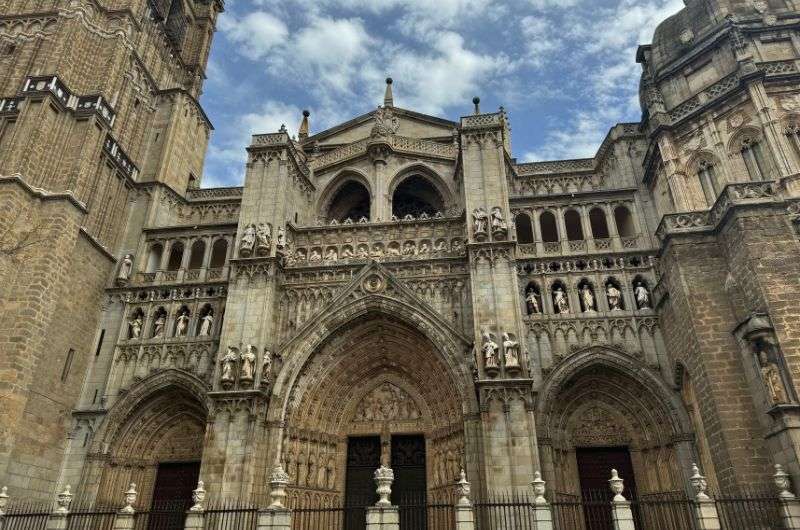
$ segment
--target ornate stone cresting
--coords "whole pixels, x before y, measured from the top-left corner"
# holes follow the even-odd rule
[[[374,472],[374,479],[377,486],[376,492],[379,496],[379,500],[376,502],[376,506],[381,507],[387,507],[391,506],[390,496],[391,494],[391,486],[394,480],[394,473],[392,469],[384,465],[383,465]]]
[[[286,492],[286,488],[290,481],[289,475],[284,470],[280,463],[273,471],[270,477],[270,484],[271,488],[270,495],[271,502],[270,507],[272,509],[281,509],[285,507],[283,503],[287,495]]]

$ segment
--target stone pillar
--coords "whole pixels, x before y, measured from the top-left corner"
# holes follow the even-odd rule
[[[70,505],[73,497],[70,490],[70,486],[66,485],[63,491],[57,495],[57,508],[49,515],[46,525],[46,530],[66,530],[67,526],[67,517],[68,519]]]
[[[721,530],[721,524],[714,500],[707,495],[707,482],[704,476],[700,474],[698,466],[694,463],[692,466],[692,474],[690,481],[696,493],[694,509],[698,526],[697,530]]]
[[[609,482],[611,490],[614,494],[612,501],[612,518],[614,526],[614,530],[636,530],[630,503],[622,494],[624,488],[623,479],[619,477],[616,469],[611,469],[612,476]]]
[[[779,493],[778,494],[780,502],[783,527],[787,530],[800,530],[800,501],[789,489],[790,485],[789,474],[785,472],[780,464],[776,464],[775,467],[776,472],[774,476],[774,481]]]
[[[204,504],[206,496],[206,492],[203,481],[199,481],[196,489],[192,493],[193,506],[189,510],[185,521],[184,530],[204,530],[205,523],[204,514]]]
[[[457,484],[457,490],[458,500],[455,507],[456,530],[475,530],[474,511],[469,497],[471,490],[471,485],[466,479],[466,472],[462,469],[460,474],[460,478]]]
[[[533,508],[534,514],[534,530],[554,530],[554,526],[551,508],[544,496],[546,483],[541,477],[541,473],[537,471],[532,482],[534,494]]]
[[[397,506],[393,506],[390,500],[391,490],[391,486],[394,480],[394,474],[392,469],[383,465],[375,472],[374,477],[377,487],[377,492],[379,499],[375,506],[368,507],[366,511],[366,530],[399,530],[399,510]]]

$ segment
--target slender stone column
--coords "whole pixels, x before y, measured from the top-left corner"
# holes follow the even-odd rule
[[[459,498],[455,507],[456,530],[475,530],[474,514],[472,504],[469,497],[471,490],[471,485],[466,479],[466,472],[462,469],[460,474],[460,478],[456,487]]]
[[[612,469],[612,475],[609,481],[611,490],[615,495],[612,501],[612,518],[615,530],[636,530],[630,502],[622,495],[624,488],[623,479],[619,477],[618,473],[616,469]]]
[[[534,530],[554,530],[554,526],[551,508],[544,496],[546,483],[541,477],[541,473],[537,471],[533,480],[532,485],[534,493],[534,503],[533,507],[534,513]]]
[[[196,489],[193,490],[192,499],[194,503],[192,507],[189,510],[185,522],[184,530],[203,530],[205,525],[204,510],[204,503],[206,495],[206,492],[203,481],[199,481]]]
[[[368,507],[366,511],[366,530],[399,530],[399,510],[397,506],[393,506],[390,500],[391,488],[394,478],[393,470],[383,465],[375,472],[374,479],[377,485],[377,491],[379,499],[375,506]]]
[[[707,482],[704,476],[700,474],[700,470],[696,464],[692,464],[692,474],[690,481],[696,493],[694,509],[698,526],[697,530],[721,530],[721,525],[715,501],[706,494]]]
[[[261,510],[258,515],[257,530],[290,530],[292,524],[291,515],[291,511],[284,506],[283,502],[286,497],[285,489],[289,483],[289,477],[280,464],[274,470],[271,476],[270,484],[271,488],[270,494],[271,502],[270,506],[265,510]]]
[[[73,497],[70,490],[70,486],[66,485],[64,490],[57,495],[57,508],[52,512],[48,518],[46,526],[46,530],[66,530],[67,526],[67,517],[68,519],[70,505]]]
[[[778,489],[778,495],[781,506],[781,513],[784,525],[782,526],[787,530],[800,530],[800,502],[794,494],[789,491],[790,483],[788,473],[785,472],[780,464],[776,464],[775,467],[776,472],[774,476],[774,481]]]

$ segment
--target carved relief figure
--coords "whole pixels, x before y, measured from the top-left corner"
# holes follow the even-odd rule
[[[570,311],[568,302],[566,294],[562,288],[559,285],[554,292],[554,302],[555,308],[557,313],[562,314],[568,314]]]
[[[240,256],[248,257],[252,254],[254,247],[256,239],[256,228],[254,224],[250,224],[245,228],[244,233],[241,240],[240,249]]]
[[[313,263],[317,263],[321,261],[322,261],[322,256],[320,251],[316,248],[314,248],[313,250],[312,248],[309,258],[309,262]]]
[[[237,348],[229,346],[226,353],[221,360],[222,365],[220,381],[224,385],[228,385],[233,383],[235,379],[235,365],[239,357]]]
[[[272,354],[270,350],[265,350],[263,360],[262,367],[261,382],[261,386],[265,387],[269,387],[271,383],[272,377]]]
[[[384,255],[384,249],[382,244],[379,243],[374,245],[371,253],[371,257],[378,259],[378,258],[382,258]]]
[[[637,303],[639,309],[647,308],[651,308],[650,301],[650,294],[648,290],[642,282],[637,282],[634,291]]]
[[[415,247],[414,242],[409,241],[404,244],[404,245],[402,253],[404,256],[411,256],[415,255],[415,251],[416,251]]]
[[[447,248],[447,243],[445,240],[441,239],[436,242],[434,248],[434,252],[437,253],[446,253],[448,249]]]
[[[622,309],[621,304],[621,293],[611,282],[607,286],[606,291],[609,307],[613,311]]]
[[[503,335],[503,343],[505,358],[505,364],[506,368],[519,368],[519,357],[520,349],[518,341],[514,340],[511,335],[506,331]]]
[[[348,246],[344,246],[346,247],[343,247],[341,255],[342,259],[351,259],[355,256],[354,255],[352,247]]]
[[[474,231],[476,236],[485,236],[487,231],[488,223],[488,215],[486,211],[483,207],[478,207],[480,208],[475,209],[473,213]]]
[[[214,319],[213,314],[213,310],[209,309],[208,313],[201,318],[201,323],[198,335],[201,336],[210,336],[213,323]]]
[[[541,313],[538,296],[534,289],[527,289],[526,298],[526,303],[527,311],[529,315],[534,314],[539,314]]]
[[[401,255],[401,251],[398,243],[396,242],[392,242],[387,248],[387,256],[393,257],[397,257]]]
[[[334,247],[330,247],[327,251],[326,255],[325,256],[325,261],[337,261],[338,259],[338,255],[336,250]]]
[[[369,257],[369,250],[367,246],[362,244],[357,247],[357,255],[359,259],[365,259]]]
[[[164,329],[166,322],[166,318],[163,313],[159,313],[155,321],[153,329],[153,333],[152,338],[160,338],[164,336]]]
[[[422,241],[419,248],[418,253],[420,255],[425,255],[429,254],[430,250],[430,247],[428,242],[426,241]]]
[[[484,357],[484,365],[486,369],[498,368],[498,356],[499,346],[494,340],[493,334],[487,331],[484,331],[483,336],[483,344],[482,349]]]
[[[257,248],[258,255],[264,255],[268,254],[271,246],[272,229],[270,224],[266,223],[259,224],[256,232]]]
[[[354,419],[358,421],[383,421],[414,420],[419,418],[421,414],[415,402],[406,392],[389,382],[385,382],[368,393],[357,406]]]
[[[464,248],[464,244],[463,240],[459,239],[454,239],[452,243],[452,251],[457,254],[462,252]]]
[[[242,364],[241,362],[240,381],[251,381],[254,379],[255,371],[255,364],[256,358],[255,347],[251,345],[247,345],[241,356]]]
[[[287,240],[285,231],[285,227],[280,227],[277,232],[276,243],[278,249],[280,250],[284,249],[287,245]]]
[[[770,361],[765,351],[759,351],[758,356],[761,368],[760,369],[762,379],[767,391],[771,403],[776,405],[788,403],[787,395],[780,371],[779,367],[774,362]]]
[[[175,333],[175,337],[182,337],[187,335],[189,320],[188,311],[184,309],[180,314],[177,319]]]
[[[126,254],[123,258],[120,265],[119,270],[117,277],[117,281],[121,283],[126,283],[130,279],[131,271],[132,273],[133,261],[131,254]]]
[[[507,224],[503,216],[502,211],[500,207],[497,206],[492,208],[491,215],[491,223],[492,233],[497,237],[505,236],[507,233]]]
[[[593,293],[591,289],[588,285],[584,285],[581,290],[581,295],[585,310],[583,311],[588,312],[595,312],[595,298]]]
[[[143,325],[143,321],[140,314],[136,314],[134,318],[130,321],[129,326],[130,330],[129,334],[129,338],[133,339],[137,339],[141,338],[141,334]]]

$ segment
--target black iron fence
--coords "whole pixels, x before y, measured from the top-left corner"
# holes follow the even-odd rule
[[[6,513],[4,519],[3,530],[45,530],[48,517],[52,510],[52,506],[43,504],[18,504],[11,507]]]
[[[113,530],[114,522],[116,514],[119,510],[119,507],[72,506],[66,522],[66,526],[67,530]]]
[[[190,501],[179,500],[177,501],[160,501],[154,502],[150,508],[136,511],[134,517],[134,530],[183,530],[187,511],[191,505]]]
[[[502,493],[477,499],[473,505],[476,530],[490,530],[511,528],[525,530],[534,528],[534,518],[532,497],[523,494],[509,493]]]
[[[225,503],[220,505],[210,507],[205,510],[204,525],[205,530],[255,530],[257,525],[258,513],[258,507],[252,505],[236,503]]]
[[[631,501],[631,507],[636,525],[638,530],[693,530],[697,529],[694,501],[685,492],[673,491],[642,495]]]
[[[589,490],[580,495],[574,495],[562,493],[556,493],[552,495],[551,505],[554,527],[558,530],[613,530],[613,525],[611,517],[611,502],[612,496],[609,491],[595,491]]]
[[[399,495],[395,501],[398,505],[400,525],[403,530],[455,530],[455,507],[451,502],[431,501],[424,495]]]
[[[780,508],[780,502],[772,492],[747,491],[736,494],[722,494],[714,496],[721,525],[723,530],[780,530],[784,529]]]

